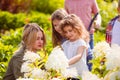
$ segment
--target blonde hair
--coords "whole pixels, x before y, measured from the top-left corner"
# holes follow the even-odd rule
[[[120,8],[120,0],[118,0],[118,8]]]
[[[24,28],[22,40],[22,45],[24,48],[32,50],[32,48],[33,42],[34,44],[37,38],[37,32],[40,31],[42,32],[43,36],[43,50],[46,43],[46,40],[44,32],[42,28],[36,23],[29,23],[25,25]]]
[[[61,21],[64,17],[68,15],[66,11],[62,8],[61,8],[59,9],[58,9],[52,13],[51,17],[52,31],[52,41],[53,47],[54,47],[61,44],[62,42],[63,36],[56,31],[54,27],[53,22],[55,20],[60,20]]]
[[[88,32],[83,24],[83,23],[79,17],[74,14],[71,14],[67,16],[61,21],[60,25],[61,29],[63,32],[64,34],[64,29],[63,31],[64,27],[69,26],[70,26],[74,29],[77,30],[78,33],[80,38],[84,39],[88,44],[89,40],[89,32]]]

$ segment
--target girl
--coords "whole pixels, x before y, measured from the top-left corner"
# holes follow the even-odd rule
[[[86,53],[87,45],[89,42],[89,34],[85,28],[81,20],[76,15],[72,14],[71,14],[67,16],[61,21],[60,25],[61,29],[63,32],[65,36],[68,40],[65,41],[62,45],[62,47],[64,51],[66,56],[69,60],[69,62],[68,62],[70,66],[70,68],[74,68],[75,67],[79,75],[82,75],[83,70],[84,71],[88,71],[88,68],[86,62]]]
[[[22,72],[21,74],[21,66],[24,61],[23,60],[24,53],[27,51],[37,52],[37,51],[42,49],[43,47],[43,50],[46,43],[46,40],[45,35],[42,28],[40,28],[40,26],[38,24],[34,23],[30,23],[26,25],[25,24],[24,28],[22,40],[22,44],[20,49],[14,54],[9,63],[8,68],[4,77],[3,80],[15,80],[20,77],[23,77],[24,76]]]
[[[64,36],[62,33],[62,32],[59,26],[60,21],[67,15],[67,12],[63,9],[61,8],[53,12],[51,17],[52,29],[52,41],[53,47],[55,47],[61,44],[66,40],[63,36]]]

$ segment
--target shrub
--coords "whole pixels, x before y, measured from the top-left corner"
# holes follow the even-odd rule
[[[22,27],[27,23],[29,22],[33,22],[37,23],[44,28],[47,27],[48,29],[51,25],[50,26],[50,21],[49,18],[50,20],[50,15],[45,14],[36,12],[31,12],[30,14],[26,15],[25,13],[21,13],[15,14],[14,15],[8,12],[6,12],[0,11],[1,15],[0,16],[0,25],[1,29],[6,30],[14,29]]]
[[[13,53],[13,51],[16,49],[12,47],[14,46],[10,45],[4,45],[0,40],[0,58],[1,56],[0,61],[0,80],[2,80],[2,76],[3,76],[6,70],[8,63],[8,62],[10,58]]]
[[[25,14],[20,13],[15,15],[12,14],[8,12],[0,11],[1,15],[0,16],[0,25],[1,29],[6,29],[4,30],[8,29],[6,30],[10,29],[14,29],[18,27],[20,27],[24,25],[24,22]]]
[[[31,6],[31,10],[35,10],[38,11],[45,13],[49,13],[50,14],[57,9],[63,7],[64,1],[65,0],[32,0]]]

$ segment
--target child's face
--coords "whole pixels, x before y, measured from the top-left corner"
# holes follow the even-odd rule
[[[65,26],[63,29],[64,33],[68,40],[69,38],[70,41],[74,41],[78,39],[79,37],[79,35],[76,29],[75,29],[70,26]]]
[[[43,42],[44,38],[43,40],[43,34],[40,30],[38,33],[37,31],[37,38],[33,46],[33,51],[37,52],[35,51],[42,49],[43,47],[44,40]]]
[[[54,21],[53,19],[53,25],[56,31],[60,34],[62,34],[62,32],[60,28],[59,24],[61,20],[59,20],[55,19]]]

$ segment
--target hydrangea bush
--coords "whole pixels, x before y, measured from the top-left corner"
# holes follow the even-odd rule
[[[27,51],[26,52],[23,58],[24,62],[25,61],[22,65],[21,68],[21,72],[24,73],[24,77],[22,78],[16,79],[19,80],[29,79],[32,80],[30,79],[38,80],[36,79],[41,80],[49,80],[57,78],[58,79],[67,79],[69,77],[78,76],[77,73],[76,69],[72,68],[74,69],[66,69],[69,67],[68,62],[68,60],[64,54],[60,47],[57,47],[53,49],[51,53],[48,57],[47,61],[45,63],[42,59],[38,54],[33,52]],[[42,64],[43,62],[43,66]]]

